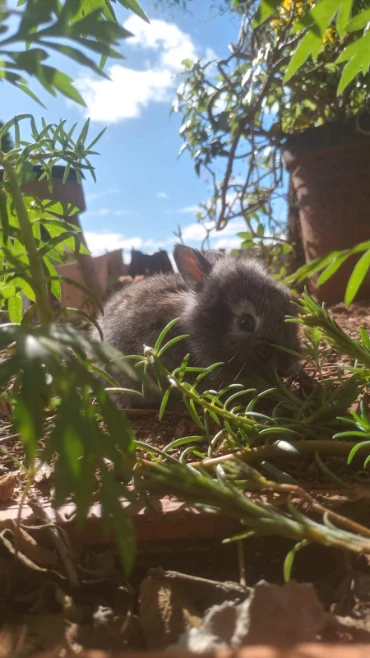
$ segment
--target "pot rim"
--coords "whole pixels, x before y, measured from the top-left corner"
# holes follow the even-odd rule
[[[322,151],[330,150],[332,148],[339,148],[356,143],[367,146],[369,145],[370,135],[370,113],[363,112],[356,115],[345,121],[337,121],[328,123],[321,126],[309,128],[293,135],[288,136],[282,146],[282,152],[286,165],[297,157],[305,156]],[[364,134],[361,130],[368,132],[368,134]]]
[[[66,165],[54,165],[52,168],[52,177],[59,180],[63,179],[64,174],[66,169]],[[78,180],[76,170],[71,167],[68,173],[67,177],[66,182],[75,182],[80,184]],[[43,166],[38,164],[33,166],[33,170],[36,175],[36,181],[39,179],[43,171]],[[3,174],[4,168],[0,166],[0,182],[3,178]],[[36,182],[34,181],[27,181],[30,182]]]

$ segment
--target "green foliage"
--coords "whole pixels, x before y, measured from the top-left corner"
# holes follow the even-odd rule
[[[292,28],[295,33],[301,33],[301,38],[297,47],[293,54],[284,78],[284,82],[288,82],[311,55],[313,62],[317,61],[318,55],[322,52],[324,40],[328,30],[333,23],[338,34],[343,40],[344,48],[336,60],[337,64],[347,62],[343,70],[338,87],[338,94],[342,93],[346,88],[361,72],[364,76],[368,71],[370,66],[370,53],[369,33],[366,29],[370,19],[370,11],[364,2],[355,3],[351,0],[323,0],[314,4]],[[345,42],[345,36],[352,32],[360,31],[364,33],[355,42],[348,45]],[[268,1],[272,11],[261,20],[266,20],[281,5],[282,1],[272,3]],[[358,10],[351,20],[351,14],[353,7]],[[261,10],[266,3],[262,2]],[[271,7],[273,3],[277,7]]]
[[[365,469],[368,463],[370,423],[365,407],[350,416],[346,411],[370,382],[370,338],[363,329],[356,341],[345,334],[324,310],[305,295],[300,302],[298,322],[303,325],[306,341],[303,356],[320,374],[319,385],[299,394],[272,374],[269,382],[255,377],[249,388],[231,383],[218,392],[206,386],[207,379],[220,363],[206,368],[193,367],[188,357],[171,373],[162,364],[162,355],[184,336],[165,342],[175,319],[162,331],[153,347],[147,346],[144,356],[125,356],[72,325],[56,323],[57,314],[73,312],[71,308],[51,311],[49,292],[60,298],[60,280],[54,267],[72,252],[85,251],[79,232],[69,219],[77,210],[70,206],[25,195],[21,186],[39,177],[52,186],[54,165],[63,163],[65,181],[72,169],[80,182],[88,172],[95,177],[90,159],[100,135],[90,139],[88,121],[76,135],[77,126],[67,129],[65,123],[36,125],[32,115],[20,115],[1,126],[0,247],[3,266],[0,279],[0,305],[9,314],[10,324],[0,325],[0,383],[3,398],[12,405],[12,422],[24,446],[24,463],[16,463],[25,470],[30,487],[41,462],[55,458],[55,507],[74,497],[79,521],[82,525],[94,497],[97,471],[105,529],[114,531],[126,573],[132,568],[136,543],[130,520],[121,504],[121,499],[135,500],[125,484],[132,478],[139,491],[171,492],[206,509],[223,512],[240,520],[246,529],[243,538],[252,534],[280,534],[297,542],[285,562],[285,577],[289,578],[295,552],[312,541],[369,554],[369,540],[347,520],[336,517],[334,528],[328,511],[319,510],[322,520],[313,522],[288,502],[286,510],[251,500],[245,493],[268,489],[293,493],[307,500],[309,496],[293,482],[293,477],[268,461],[276,455],[322,454],[345,455],[349,463],[365,450]],[[46,80],[50,91],[77,97],[69,80],[46,67],[44,53],[54,48],[48,38],[64,36],[63,53],[94,70],[94,66],[64,42],[83,45],[105,58],[119,39],[127,36],[117,24],[111,2],[102,0],[71,2],[19,0],[20,24],[12,43],[27,42],[30,59],[15,53],[4,67],[34,73],[41,82]],[[248,156],[254,167],[257,156],[268,170],[277,154],[264,153],[263,94],[270,81],[269,66],[275,64],[265,46],[256,61],[238,56],[240,81],[228,88],[226,73],[221,64],[221,87],[204,88],[206,67],[187,62],[188,74],[195,71],[200,83],[185,100],[208,115],[216,137],[204,164],[206,169],[222,149],[230,152],[237,137],[247,139],[248,125],[257,129],[249,138],[254,152]],[[109,394],[122,391],[114,378],[103,370],[108,367],[115,374],[123,370],[137,382],[142,378],[131,364],[137,362],[145,376],[152,374],[163,391],[160,418],[174,393],[181,397],[189,415],[198,427],[197,434],[173,441],[163,450],[137,442],[125,415],[118,411]],[[260,182],[252,178],[253,192],[248,200],[250,221],[240,238],[250,245],[256,237],[262,241],[271,239],[258,212],[272,202]],[[330,380],[322,376],[324,364],[334,349],[353,360],[353,365],[343,365]],[[198,138],[205,139],[202,126],[190,109],[184,131],[193,149]],[[364,253],[353,275],[349,295],[353,295],[369,263],[369,244],[360,246]],[[245,84],[251,79],[259,100],[253,106],[252,95],[245,100]],[[229,110],[236,101],[248,109],[248,121]],[[275,86],[265,104],[269,112],[282,93]],[[119,0],[121,5],[143,15],[135,0]],[[252,458],[273,479],[269,480],[246,463]],[[4,149],[6,131],[14,130],[14,145]],[[30,141],[23,140],[23,122],[29,122]],[[26,82],[4,77],[29,93]],[[151,460],[140,459],[134,452],[145,448]],[[231,454],[214,457],[222,443]],[[243,16],[245,4],[234,0],[232,4]],[[336,264],[344,261],[348,253],[338,252]],[[32,302],[24,314],[23,295]],[[322,276],[330,275],[328,260]],[[6,20],[11,14],[4,10],[0,18]],[[226,99],[226,109],[215,106]],[[95,320],[84,312],[83,317],[96,324]],[[247,193],[244,182],[239,199]],[[189,456],[199,460],[189,466]],[[330,348],[322,350],[324,339]],[[289,248],[281,238],[282,249]],[[212,218],[212,207],[205,208]],[[281,75],[280,65],[273,70]],[[181,451],[177,460],[173,451]]]
[[[95,154],[94,147],[104,131],[89,140],[89,120],[77,133],[77,125],[67,130],[64,121],[50,125],[44,120],[39,128],[32,115],[24,113],[0,125],[0,247],[2,266],[0,281],[0,306],[9,315],[10,324],[0,325],[0,384],[3,396],[12,406],[12,422],[20,437],[25,451],[25,463],[16,462],[27,474],[26,494],[36,474],[39,461],[55,458],[55,507],[60,506],[72,495],[76,503],[78,521],[82,524],[93,501],[97,471],[100,476],[100,497],[105,528],[115,532],[124,568],[128,573],[132,568],[135,552],[135,539],[131,522],[120,502],[122,498],[133,499],[123,482],[130,479],[135,447],[134,436],[125,416],[117,410],[104,385],[104,380],[116,386],[114,378],[105,374],[101,367],[110,364],[111,370],[135,373],[115,350],[101,342],[93,342],[85,332],[67,324],[54,324],[58,316],[77,312],[96,326],[96,321],[89,314],[71,308],[51,310],[50,293],[61,300],[61,279],[54,266],[77,252],[88,253],[72,218],[79,210],[68,204],[44,199],[24,193],[23,184],[45,180],[52,190],[56,165],[64,167],[63,183],[72,171],[80,183],[88,172],[96,179],[90,157]],[[45,63],[51,52],[56,51],[106,77],[102,69],[107,57],[122,57],[114,48],[130,34],[120,26],[113,10],[114,0],[18,0],[17,9],[8,9],[2,5],[0,14],[1,77],[37,100],[24,76],[33,76],[52,94],[59,92],[80,103],[84,101],[66,74]],[[119,4],[147,20],[136,0],[118,0]],[[85,49],[101,57],[99,66],[84,53]],[[85,291],[99,307],[99,302],[77,282],[67,281]],[[24,313],[23,297],[32,302]],[[22,132],[30,134],[30,141],[23,140]],[[14,145],[9,138],[9,130],[14,131]],[[24,132],[24,121],[30,124]]]
[[[338,366],[337,376],[329,378],[321,377],[313,390],[296,393],[277,380],[272,387],[268,382],[256,381],[256,387],[248,389],[232,384],[219,391],[197,389],[220,363],[206,369],[189,365],[187,358],[172,374],[162,365],[159,351],[166,347],[165,338],[173,323],[168,324],[154,348],[147,348],[145,357],[148,367],[152,368],[164,393],[163,400],[168,401],[168,392],[177,391],[182,397],[190,415],[201,430],[199,434],[175,440],[162,450],[137,442],[137,446],[150,453],[150,461],[141,461],[135,471],[135,487],[145,495],[149,492],[165,495],[173,494],[197,507],[213,512],[221,512],[240,521],[246,531],[226,541],[245,539],[254,535],[282,535],[297,542],[284,562],[284,578],[289,581],[296,553],[312,542],[368,554],[370,550],[367,530],[336,514],[331,519],[331,512],[316,504],[292,477],[269,462],[270,457],[279,457],[282,464],[284,456],[299,458],[302,454],[315,456],[319,473],[341,487],[348,488],[348,482],[335,476],[318,456],[342,454],[350,465],[360,451],[365,454],[364,469],[370,462],[370,420],[364,402],[360,406],[360,411],[347,414],[347,409],[370,383],[370,336],[362,329],[359,338],[354,340],[341,329],[324,308],[319,306],[307,295],[303,295],[298,305],[298,319],[290,320],[301,323],[306,337],[302,358],[322,373],[334,350],[354,361],[354,365]],[[288,500],[287,509],[263,504],[255,494],[267,490],[289,493],[306,501],[316,513],[316,520],[303,514]],[[222,443],[224,452],[218,457],[213,456]],[[253,498],[244,496],[246,492],[254,492]],[[267,481],[263,473],[274,476]],[[266,412],[266,399],[271,410]]]
[[[95,152],[90,147],[96,143],[96,138],[86,145],[89,124],[88,120],[79,135],[74,138],[76,126],[67,132],[63,121],[56,125],[47,124],[43,120],[42,127],[38,129],[32,115],[17,116],[0,129],[0,139],[7,129],[15,128],[18,133],[20,124],[25,121],[29,122],[33,142],[17,139],[16,147],[6,153],[0,153],[0,164],[5,170],[0,186],[0,249],[3,261],[3,266],[0,287],[0,306],[7,306],[12,321],[19,321],[22,313],[20,291],[34,303],[39,292],[39,282],[32,271],[32,260],[28,245],[25,243],[19,214],[21,209],[15,202],[13,193],[14,182],[13,177],[16,171],[16,184],[21,185],[36,179],[46,178],[48,184],[52,186],[53,166],[62,160],[66,163],[64,177],[68,177],[72,164],[78,180],[82,180],[88,170],[94,177],[94,170],[88,158]],[[63,261],[67,251],[88,253],[81,240],[78,227],[61,218],[75,215],[78,210],[69,204],[43,200],[29,196],[23,196],[20,201],[22,209],[28,219],[35,247],[34,256],[43,267],[47,287],[60,300],[60,285],[55,268],[55,263]],[[45,226],[50,239],[44,242],[40,228]]]
[[[5,153],[9,151],[13,148],[13,143],[9,133],[6,132],[1,138],[0,145],[0,150],[4,152]],[[2,129],[4,124],[0,120],[0,130]]]
[[[60,278],[55,271],[55,264],[63,261],[71,251],[89,253],[81,240],[79,229],[67,219],[79,210],[68,204],[22,195],[20,186],[37,178],[53,185],[53,165],[65,161],[65,179],[72,167],[79,181],[83,179],[87,171],[95,175],[89,159],[99,136],[89,140],[89,121],[85,123],[80,133],[75,136],[76,126],[67,131],[64,120],[56,125],[43,123],[39,129],[31,115],[17,116],[3,126],[0,136],[13,127],[16,135],[15,146],[9,151],[0,153],[3,176],[0,182],[0,248],[2,263],[0,286],[0,305],[7,309],[11,324],[0,326],[0,349],[3,355],[0,366],[0,386],[12,409],[12,420],[24,446],[27,472],[31,483],[37,471],[36,459],[46,460],[55,455],[55,506],[61,506],[72,494],[76,502],[78,519],[82,524],[92,503],[96,469],[100,471],[103,520],[107,529],[114,529],[118,541],[125,570],[129,571],[133,565],[135,541],[131,522],[118,500],[131,497],[124,485],[117,481],[117,475],[129,477],[135,447],[133,434],[125,417],[117,409],[95,373],[101,372],[97,366],[112,363],[117,372],[132,370],[114,349],[100,342],[91,341],[85,333],[67,324],[51,324],[47,323],[61,314],[81,311],[60,308],[52,313],[49,303],[49,291],[60,300]],[[32,141],[21,140],[21,129],[26,120],[30,125]],[[31,301],[31,307],[24,313],[21,293]],[[35,325],[36,311],[43,324]],[[112,469],[107,469],[106,459],[112,462]],[[82,316],[95,323],[88,314]],[[48,230],[42,238],[42,227]]]
[[[13,324],[0,327],[0,349],[9,351],[0,368],[0,387],[9,387],[5,397],[12,404],[14,425],[19,434],[25,450],[27,468],[33,477],[37,472],[36,457],[42,463],[56,454],[54,474],[56,507],[62,506],[73,493],[76,503],[78,520],[82,524],[93,501],[93,494],[96,486],[95,473],[97,468],[101,474],[101,496],[105,525],[110,529],[120,526],[126,530],[126,544],[122,556],[126,570],[130,572],[134,557],[134,544],[133,529],[125,511],[116,501],[120,498],[132,498],[123,483],[116,482],[116,476],[129,475],[130,467],[124,463],[135,451],[134,436],[123,414],[119,412],[101,384],[96,378],[92,369],[93,363],[114,364],[117,371],[128,368],[115,350],[104,343],[91,341],[81,332],[70,325],[48,325],[33,327],[26,325]],[[40,443],[48,430],[49,436],[40,454]],[[112,464],[112,470],[107,470],[106,463],[107,458]],[[92,397],[96,397],[96,404],[92,405]]]
[[[324,257],[312,260],[307,264],[298,269],[294,274],[286,278],[286,283],[291,284],[298,284],[313,276],[321,272],[318,278],[318,285],[325,283],[349,258],[357,254],[364,252],[354,268],[348,282],[345,294],[345,304],[348,305],[353,302],[359,289],[370,269],[370,241],[356,245],[351,249],[333,252]]]
[[[369,34],[367,27],[370,21],[370,10],[365,2],[355,2],[351,0],[322,0],[318,2],[308,2],[308,8],[299,21],[292,26],[292,33],[299,33],[301,37],[291,58],[283,82],[288,82],[310,57],[315,63],[324,48],[325,38],[331,26],[335,25],[335,29],[342,41],[342,51],[336,60],[336,64],[347,62],[342,72],[338,87],[338,94],[342,93],[346,88],[361,72],[364,76],[368,71],[370,66],[370,53]],[[255,16],[254,27],[257,27],[275,15],[279,8],[284,6],[283,0],[262,0]],[[364,33],[347,46],[346,38],[350,33],[359,31]],[[350,18],[353,10],[355,15]],[[332,39],[333,32],[329,35]]]
[[[245,230],[239,233],[242,249],[258,251],[279,278],[285,275],[286,256],[293,248],[285,240],[287,220],[278,216],[281,197],[287,199],[281,153],[287,136],[297,131],[335,121],[342,121],[367,109],[369,100],[370,43],[368,30],[369,12],[366,0],[283,0],[263,0],[234,4],[228,9],[240,17],[239,41],[230,46],[231,55],[216,62],[184,61],[183,81],[178,90],[174,110],[182,113],[183,120],[180,133],[184,141],[180,153],[186,148],[193,159],[196,172],[208,180],[210,188],[209,200],[199,206],[198,219],[205,228],[205,245],[213,230],[222,230],[231,219],[240,218],[246,222]],[[346,303],[353,301],[368,267],[368,257],[364,255],[348,286]],[[343,252],[329,256],[325,262],[326,270],[321,281],[330,276],[351,255]],[[307,265],[308,271],[321,266],[317,262]],[[297,274],[297,281],[303,276],[301,269]]]
[[[1,81],[7,81],[30,96],[37,102],[41,103],[30,87],[28,78],[33,77],[53,96],[58,92],[80,104],[86,104],[69,76],[47,63],[51,52],[56,52],[95,72],[98,76],[107,77],[103,70],[107,58],[123,59],[121,55],[116,49],[120,41],[132,35],[118,23],[114,10],[115,2],[132,11],[145,20],[148,20],[135,0],[19,0],[16,10],[4,7],[0,8],[0,47],[3,59],[0,63]],[[100,57],[100,64],[84,53],[85,49]],[[16,29],[12,30],[14,22],[18,23]]]
[[[184,141],[181,151],[187,149],[193,159],[196,172],[209,180],[210,191],[209,200],[199,206],[198,218],[205,226],[205,239],[215,229],[221,230],[232,219],[241,218],[246,222],[242,248],[258,247],[269,261],[268,245],[275,247],[274,260],[282,265],[290,248],[284,239],[286,221],[276,217],[276,205],[285,194],[281,149],[288,134],[335,120],[343,120],[365,109],[368,101],[369,75],[363,62],[363,76],[348,77],[348,69],[342,69],[341,62],[348,58],[352,68],[360,42],[353,28],[364,23],[351,20],[351,2],[326,0],[314,4],[309,0],[290,4],[276,0],[260,2],[241,3],[231,11],[240,16],[239,41],[230,47],[231,54],[218,62],[184,61],[183,81],[178,90],[174,110],[182,113],[183,120],[180,133]],[[363,0],[354,3],[353,17],[362,17]],[[346,82],[345,92],[338,97],[337,91],[344,78]],[[309,60],[310,51],[315,60],[314,65]],[[367,44],[368,35],[365,31],[364,38]]]

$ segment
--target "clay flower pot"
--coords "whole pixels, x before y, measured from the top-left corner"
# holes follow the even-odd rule
[[[65,171],[65,166],[57,165],[52,168],[53,182],[52,190],[49,189],[46,178],[39,180],[43,171],[41,165],[34,165],[33,170],[36,175],[35,179],[24,184],[22,188],[24,194],[37,197],[41,199],[48,199],[70,204],[76,207],[82,212],[86,207],[82,185],[77,178],[76,171],[70,168],[67,179],[63,184],[63,178]],[[56,266],[57,272],[81,283],[91,290],[99,300],[103,297],[104,291],[95,267],[93,258],[89,255],[78,253],[76,257],[77,263],[63,266]],[[75,287],[62,282],[62,305],[81,308],[89,303],[83,293]],[[73,216],[63,217],[66,221],[81,228],[78,214]],[[82,233],[82,240],[86,247],[86,244]]]
[[[283,157],[285,165],[290,174],[298,201],[300,223],[306,262],[324,256],[332,251],[347,249],[370,239],[370,114],[351,119],[346,122],[335,122],[316,128],[309,129],[286,140]],[[336,303],[343,301],[348,279],[359,257],[355,256],[347,261],[326,283],[318,287],[314,277],[310,282],[310,291],[319,302]],[[359,291],[357,299],[362,300],[370,299],[370,276],[368,275]]]
[[[63,184],[63,178],[65,171],[65,167],[61,165],[57,165],[52,168],[53,182],[52,190],[49,190],[46,178],[39,180],[43,171],[41,165],[34,165],[33,170],[36,175],[35,179],[24,184],[22,188],[25,195],[36,196],[41,199],[48,199],[71,204],[77,207],[80,211],[84,211],[86,208],[82,185],[78,182],[75,170],[71,168],[68,174],[67,180]]]

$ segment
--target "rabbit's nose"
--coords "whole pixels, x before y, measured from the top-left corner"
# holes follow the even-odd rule
[[[276,368],[277,372],[280,377],[293,377],[297,373],[301,366],[301,360],[297,357],[286,353],[282,353],[277,356],[276,363]]]

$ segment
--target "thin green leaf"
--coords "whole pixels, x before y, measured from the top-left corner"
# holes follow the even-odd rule
[[[253,28],[257,28],[270,18],[274,14],[278,7],[281,3],[281,0],[262,0],[257,10],[253,19],[252,26]]]
[[[175,337],[172,339],[161,348],[158,353],[158,356],[161,357],[164,352],[178,342],[187,338],[188,338],[188,334],[183,334],[185,335],[180,335]]]
[[[350,464],[353,460],[356,454],[362,447],[367,446],[368,446],[370,450],[370,441],[362,441],[364,442],[360,442],[353,447],[348,456],[347,460],[347,464]]]
[[[346,26],[346,31],[351,32],[364,29],[370,21],[370,9],[365,9],[354,17],[352,19]]]
[[[369,270],[370,266],[370,250],[363,254],[363,255],[359,260],[353,270],[348,282],[345,295],[345,303],[347,307],[354,299]]]
[[[311,54],[313,60],[315,60],[322,46],[322,35],[318,34],[313,31],[310,31],[301,39],[291,59],[283,80],[284,84],[289,81],[298,70],[306,61]]]
[[[9,230],[9,219],[7,205],[7,199],[6,195],[3,190],[0,189],[0,218],[1,224],[3,231],[3,236],[4,244],[6,244],[8,240]]]
[[[327,266],[318,279],[317,284],[321,285],[327,281],[340,267],[350,256],[350,253],[346,253],[341,255],[334,260],[331,264]]]
[[[167,324],[160,334],[154,346],[154,350],[157,352],[159,351],[166,336],[171,329],[179,322],[180,318],[176,318]]]
[[[159,413],[159,420],[162,421],[170,395],[172,388],[173,387],[169,387],[164,394],[161,403]]]
[[[122,6],[132,11],[146,22],[150,24],[150,22],[146,15],[139,5],[136,0],[118,0]]]
[[[310,542],[305,539],[297,543],[296,543],[292,550],[288,553],[284,561],[284,566],[283,570],[285,582],[289,582],[291,578],[291,573],[294,562],[295,557],[297,553],[305,547],[309,545]]]
[[[205,441],[204,437],[200,436],[190,436],[186,437],[183,437],[179,439],[177,439],[168,444],[163,450],[165,453],[169,451],[188,444],[195,443],[200,443]]]
[[[17,293],[8,299],[8,310],[10,321],[13,323],[20,323],[22,319],[23,304],[21,295],[17,291]]]
[[[336,61],[336,63],[340,63],[349,60],[343,70],[339,84],[337,94],[340,95],[348,85],[361,71],[364,76],[368,72],[370,65],[370,32],[368,31],[359,39],[345,48]]]

